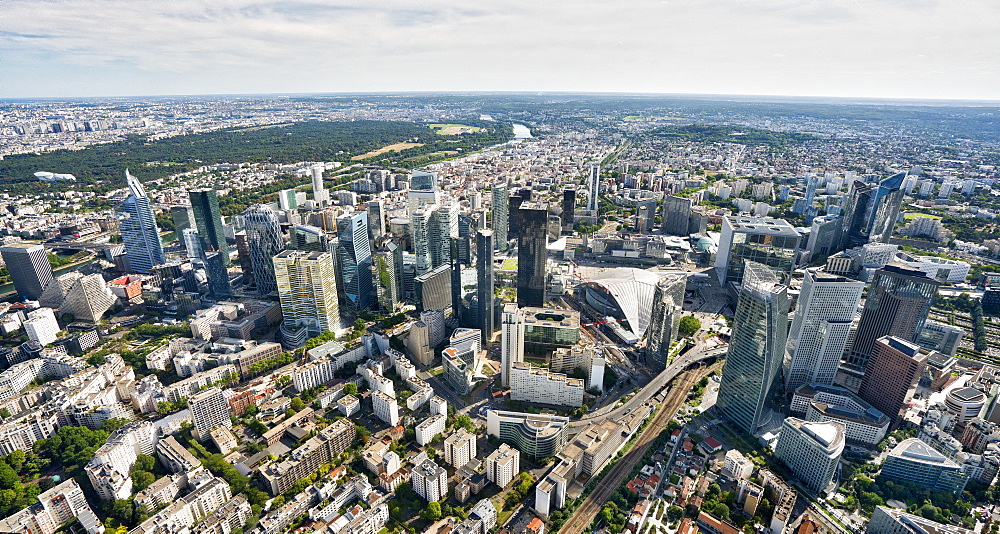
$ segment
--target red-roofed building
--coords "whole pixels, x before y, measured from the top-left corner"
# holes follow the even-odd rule
[[[544,523],[540,519],[536,517],[529,522],[525,530],[526,534],[544,534]]]
[[[142,291],[142,279],[136,276],[122,276],[110,282],[109,287],[115,296],[124,300],[130,300],[141,295]]]
[[[700,447],[708,453],[714,453],[722,449],[722,444],[715,439],[709,436],[704,438],[699,445]]]
[[[678,529],[677,534],[698,534],[698,528],[694,521],[689,518],[684,518],[681,523]]]
[[[737,527],[714,516],[703,511],[700,511],[698,518],[698,524],[707,531],[712,534],[740,534],[741,530]]]

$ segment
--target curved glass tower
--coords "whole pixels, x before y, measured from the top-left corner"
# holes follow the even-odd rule
[[[272,258],[285,248],[278,219],[273,210],[265,205],[258,204],[248,207],[243,213],[244,225],[246,233],[252,272],[257,289],[260,294],[267,294],[277,291],[277,286],[273,262]]]
[[[138,273],[149,273],[152,268],[165,262],[164,252],[158,229],[149,199],[141,182],[126,169],[126,180],[130,195],[114,209],[119,221],[119,227],[126,253],[126,262],[130,271]]]

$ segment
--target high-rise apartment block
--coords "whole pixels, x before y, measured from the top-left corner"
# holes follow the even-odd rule
[[[477,438],[475,434],[463,428],[460,428],[444,440],[443,445],[445,462],[456,468],[462,467],[472,460],[476,458],[477,448]]]
[[[496,450],[487,457],[485,462],[487,478],[496,484],[501,488],[505,488],[512,480],[519,475],[520,469],[520,452],[506,443],[502,443]]]
[[[428,502],[436,502],[441,500],[447,496],[448,489],[447,484],[448,476],[446,470],[438,465],[432,460],[426,459],[421,464],[414,466],[411,475],[411,480],[414,491]]]
[[[202,441],[209,439],[211,430],[219,426],[232,427],[229,402],[221,390],[217,387],[212,387],[197,393],[189,398],[188,403],[191,413],[195,436]]]

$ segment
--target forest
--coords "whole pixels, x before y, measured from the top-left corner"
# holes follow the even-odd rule
[[[479,132],[455,136],[439,135],[424,124],[384,121],[356,121],[338,122],[310,121],[253,128],[236,128],[151,140],[136,135],[114,143],[95,145],[76,151],[62,150],[38,154],[13,155],[0,160],[0,190],[12,193],[36,192],[40,184],[33,176],[34,172],[45,171],[74,174],[78,181],[45,184],[49,190],[79,189],[80,185],[103,185],[108,189],[124,184],[123,169],[128,168],[147,179],[156,179],[215,163],[327,161],[350,161],[351,157],[390,144],[410,140],[425,144],[417,150],[394,153],[364,161],[402,163],[401,159],[441,151],[469,150],[510,139],[513,135],[509,124],[474,121],[476,126],[489,126]]]
[[[743,144],[750,146],[766,146],[777,148],[819,139],[813,135],[791,132],[782,132],[738,126],[697,124],[680,126],[666,126],[655,129],[649,133],[657,136],[685,141],[704,143],[718,142]]]

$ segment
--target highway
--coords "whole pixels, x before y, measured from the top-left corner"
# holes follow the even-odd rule
[[[727,350],[726,346],[710,348],[702,347],[701,342],[681,357],[676,359],[663,371],[655,377],[638,392],[622,405],[613,409],[609,406],[604,407],[589,413],[577,421],[571,421],[570,428],[584,427],[598,419],[621,417],[634,408],[646,402],[660,391],[672,380],[684,371],[687,367],[705,360],[722,356]]]

